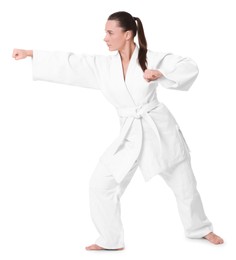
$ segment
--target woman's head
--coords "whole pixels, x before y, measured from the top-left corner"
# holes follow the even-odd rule
[[[127,41],[133,41],[138,32],[139,47],[140,45],[139,56],[138,54],[139,63],[143,70],[147,69],[146,62],[147,44],[141,20],[138,18],[133,16],[127,12],[122,11],[111,14],[109,17],[106,24],[106,35],[104,39],[108,46],[110,51],[119,50],[123,48]]]

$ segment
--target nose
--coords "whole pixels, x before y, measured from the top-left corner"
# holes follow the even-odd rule
[[[104,39],[105,42],[107,42],[107,36],[105,36]]]
[[[104,40],[107,44],[109,40],[109,34],[107,33],[105,33],[105,34]]]

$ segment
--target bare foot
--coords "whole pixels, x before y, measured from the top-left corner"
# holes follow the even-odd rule
[[[210,242],[214,244],[222,244],[224,243],[223,239],[212,232],[209,233],[209,234],[203,237],[204,238],[208,240]]]
[[[93,244],[84,248],[86,248],[86,250],[122,250],[125,248],[111,249],[107,249],[99,246],[95,244]]]

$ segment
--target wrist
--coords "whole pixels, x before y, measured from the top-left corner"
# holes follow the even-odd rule
[[[164,76],[163,72],[158,69],[157,71],[157,75],[160,77]]]
[[[27,50],[26,53],[27,56],[33,57],[33,51],[31,50]]]

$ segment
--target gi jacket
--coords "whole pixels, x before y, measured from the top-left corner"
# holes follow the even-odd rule
[[[179,163],[190,158],[189,150],[186,142],[178,124],[175,119],[166,106],[158,101],[156,91],[158,84],[166,88],[170,88],[180,90],[188,90],[195,80],[198,74],[198,68],[195,62],[191,59],[187,57],[183,57],[169,53],[155,52],[148,50],[147,55],[148,69],[158,70],[164,75],[155,81],[147,82],[143,77],[143,72],[137,60],[139,48],[136,46],[129,63],[125,79],[124,79],[120,54],[118,52],[114,55],[79,55],[68,52],[53,52],[34,50],[33,61],[33,79],[73,85],[101,90],[108,101],[116,108],[120,121],[120,135],[116,137],[99,158],[113,176],[117,182],[121,182],[124,177],[132,167],[135,161],[137,160],[145,181],[150,180],[153,176],[169,169]]]

